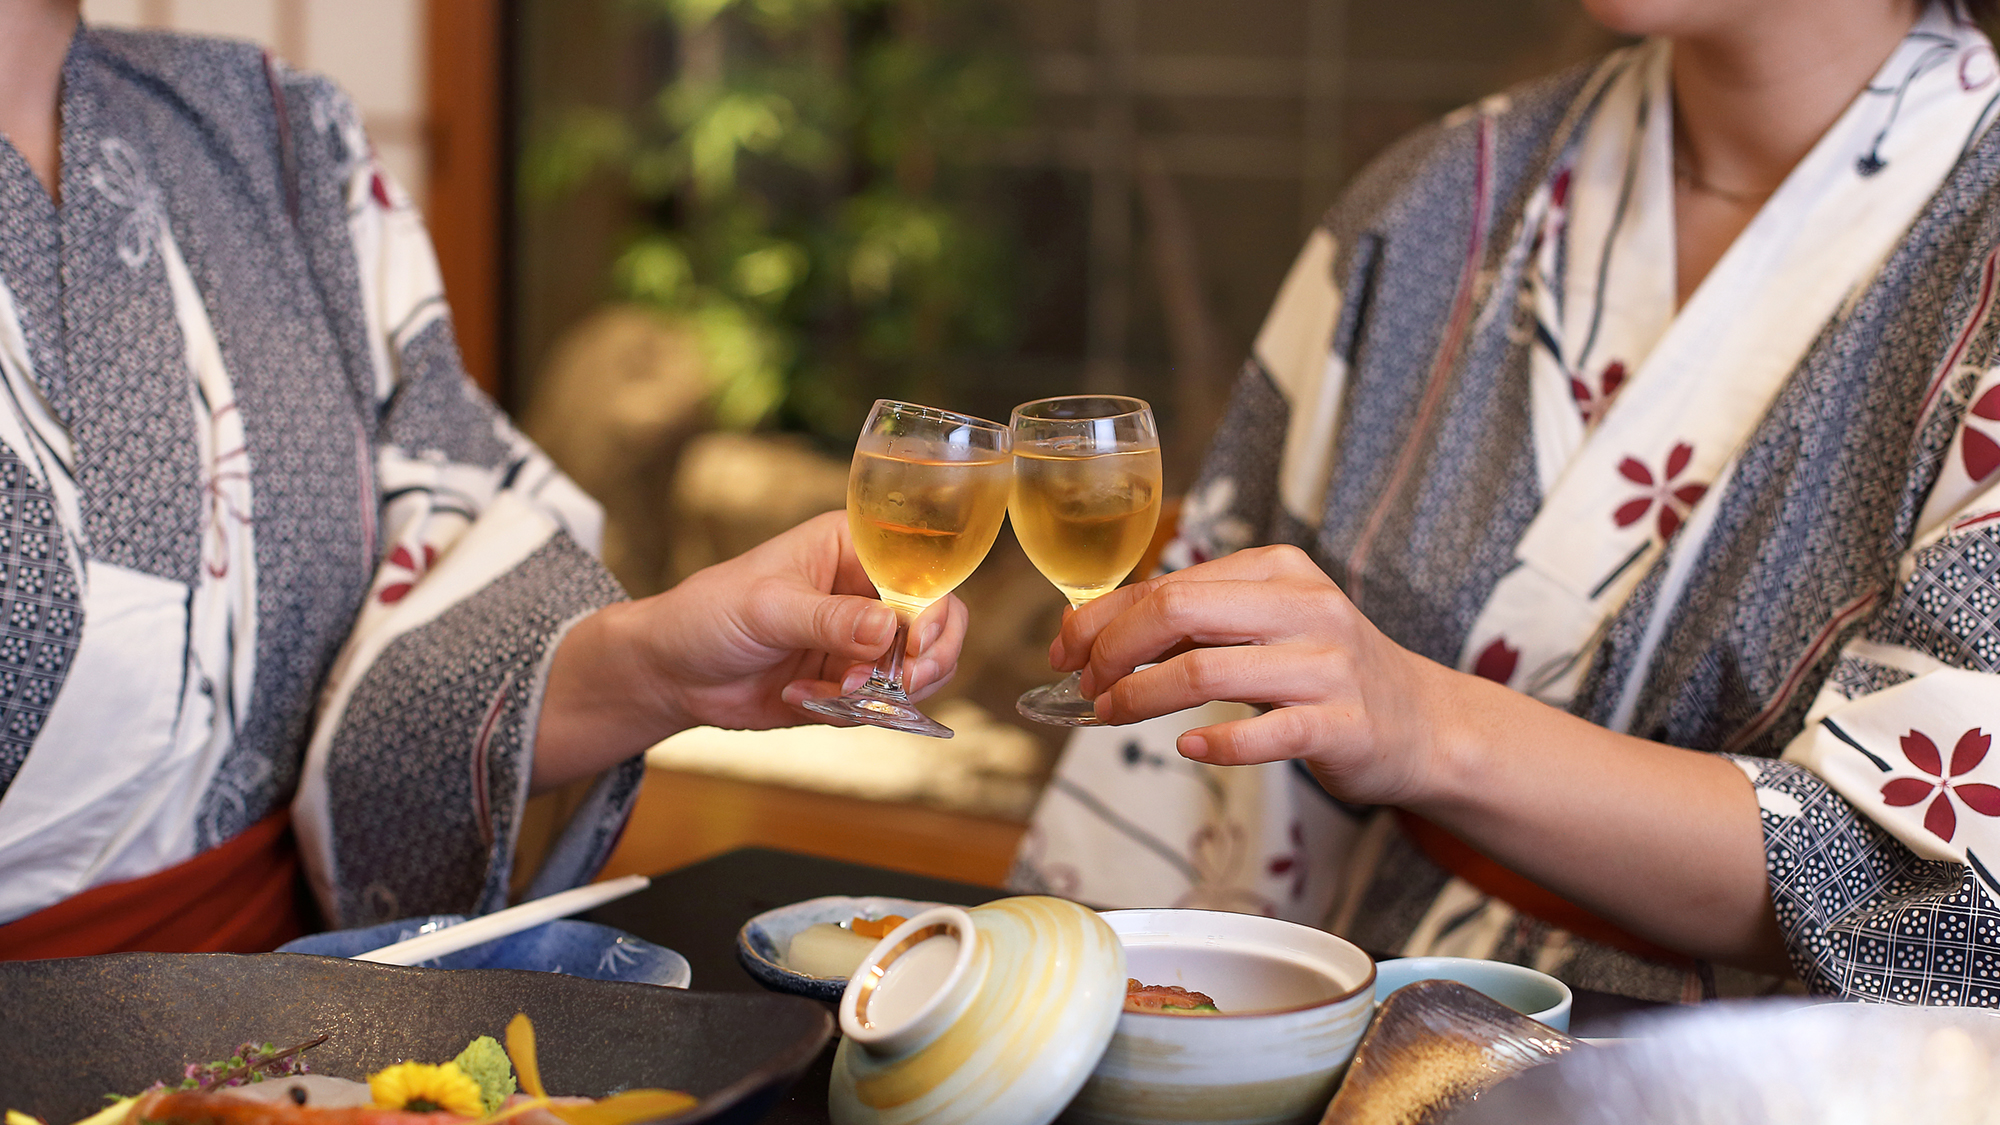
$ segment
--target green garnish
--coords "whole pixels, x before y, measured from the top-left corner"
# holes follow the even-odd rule
[[[491,1036],[480,1036],[472,1041],[454,1060],[459,1070],[479,1085],[484,1112],[488,1115],[495,1114],[502,1106],[506,1098],[516,1092],[517,1086],[510,1060],[501,1045]]]

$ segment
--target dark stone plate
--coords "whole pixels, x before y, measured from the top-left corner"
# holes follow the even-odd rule
[[[833,1031],[824,1007],[796,997],[759,993],[706,993],[521,970],[447,970],[397,967],[305,955],[139,954],[0,963],[0,1104],[63,1125],[103,1108],[106,1093],[134,1093],[195,1063],[229,1056],[246,1040],[288,1045],[325,1033],[332,1037],[307,1055],[314,1072],[354,1078],[406,1059],[446,1062],[480,1033],[502,1038],[508,1020],[524,1011],[534,1023],[543,1082],[552,1094],[601,1096],[634,1086],[682,1089],[703,1099],[698,1109],[673,1119],[677,1125],[754,1122],[814,1058]]]

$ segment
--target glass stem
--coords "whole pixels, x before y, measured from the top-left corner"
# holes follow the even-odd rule
[[[907,698],[903,683],[903,662],[910,620],[902,613],[898,611],[896,628],[890,649],[878,660],[866,687],[903,699]]]

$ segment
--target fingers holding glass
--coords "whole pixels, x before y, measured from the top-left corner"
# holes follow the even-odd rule
[[[850,471],[847,514],[855,553],[882,601],[897,612],[897,635],[865,684],[838,697],[806,699],[802,705],[820,714],[936,737],[951,737],[951,731],[920,713],[907,694],[904,668],[912,622],[969,576],[988,552],[1005,517],[1012,474],[1010,430],[987,420],[909,403],[881,400],[874,405],[858,441]]]
[[[1160,510],[1162,473],[1157,426],[1145,401],[1124,396],[1080,395],[1037,400],[1015,408],[1011,420],[1015,457],[1009,511],[1015,533],[1029,559],[1076,608],[1117,587],[1140,561],[1151,541]],[[1079,692],[1075,674],[1021,695],[1016,708],[1031,720],[1058,725],[1097,725],[1092,703]]]

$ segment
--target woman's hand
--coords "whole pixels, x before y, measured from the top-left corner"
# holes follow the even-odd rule
[[[1228,765],[1296,758],[1304,760],[1328,789],[1346,800],[1372,804],[1407,803],[1430,789],[1441,742],[1435,719],[1461,676],[1398,646],[1380,633],[1306,554],[1291,546],[1272,546],[1248,550],[1116,590],[1071,613],[1051,651],[1051,662],[1061,670],[1082,669],[1082,691],[1096,700],[1097,715],[1108,723],[1125,724],[1223,699],[1270,707],[1258,717],[1187,731],[1177,747],[1189,759]]]
[[[606,607],[577,624],[563,640],[552,667],[537,738],[534,784],[538,789],[594,773],[681,729],[701,724],[757,730],[819,719],[797,705],[807,697],[837,694],[862,682],[895,635],[895,613],[879,601],[853,552],[843,512],[821,515],[735,558],[703,570],[655,597]],[[934,605],[911,627],[906,653],[906,687],[920,699],[951,679],[969,620],[963,603],[950,596]]]
[[[1652,743],[1608,730],[1488,681],[1450,669],[1403,649],[1374,628],[1305,554],[1289,546],[1248,550],[1115,591],[1072,613],[1051,650],[1052,664],[1083,671],[1083,687],[1107,723],[1135,722],[1218,699],[1268,706],[1258,717],[1187,731],[1177,745],[1188,758],[1223,765],[1301,758],[1330,792],[1354,803],[1396,805],[1417,812],[1530,879],[1672,949],[1778,972],[1786,965],[1767,888],[1757,800],[1743,772],[1725,758]]]

